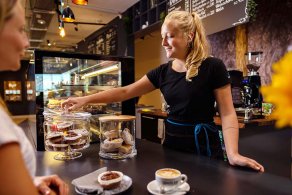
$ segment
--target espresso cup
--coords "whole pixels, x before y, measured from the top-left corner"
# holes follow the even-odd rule
[[[185,174],[181,174],[181,173],[179,170],[171,168],[162,168],[164,169],[160,169],[155,172],[155,179],[158,184],[159,188],[160,188],[160,192],[164,192],[173,191],[177,190],[178,187],[187,182],[187,177]]]

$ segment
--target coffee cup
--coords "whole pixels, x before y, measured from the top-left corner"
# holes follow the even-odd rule
[[[164,193],[177,190],[179,186],[180,186],[187,182],[187,177],[185,174],[181,174],[181,173],[179,170],[171,168],[163,168],[161,169],[160,169],[155,172],[155,179],[160,189],[160,192]]]

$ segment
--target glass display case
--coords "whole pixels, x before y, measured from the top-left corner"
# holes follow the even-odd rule
[[[43,112],[47,110],[53,110],[58,111],[60,108],[61,102],[70,97],[78,97],[88,95],[123,86],[130,84],[134,82],[134,59],[131,57],[126,57],[108,56],[74,53],[56,52],[40,50],[36,50],[34,54],[35,56],[35,77],[36,93],[37,115],[37,150],[44,150],[44,136],[43,123],[44,121]],[[102,102],[95,104],[89,104],[80,109],[80,111],[89,112],[92,116],[91,129],[94,133],[98,133],[99,131],[98,117],[111,114],[120,114],[135,115],[135,101],[133,99],[122,102],[117,102],[106,104]]]

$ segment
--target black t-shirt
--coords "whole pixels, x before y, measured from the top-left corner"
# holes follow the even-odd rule
[[[185,76],[187,72],[177,72],[172,69],[172,62],[170,62],[163,64],[147,73],[147,77],[155,87],[160,89],[168,105],[168,118],[178,121],[196,123],[209,122],[213,121],[213,117],[215,113],[214,105],[215,101],[214,90],[230,83],[229,76],[224,63],[219,59],[212,57],[210,57],[203,61],[199,69],[197,76],[193,78],[191,82],[186,81]]]

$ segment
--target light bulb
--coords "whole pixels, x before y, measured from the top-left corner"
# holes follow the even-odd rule
[[[60,35],[62,38],[65,37],[66,33],[65,35],[65,29],[64,28],[60,28]]]

